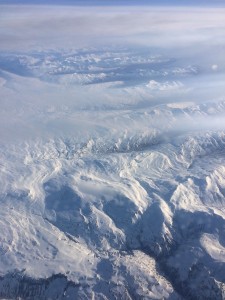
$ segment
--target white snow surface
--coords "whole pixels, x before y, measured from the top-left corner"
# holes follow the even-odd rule
[[[139,35],[137,46],[119,44],[113,47],[98,45],[84,48],[45,50],[23,49],[19,52],[11,49],[12,45],[5,45],[0,53],[0,229],[0,298],[45,299],[150,299],[225,299],[225,111],[224,66],[222,51],[215,57],[210,54],[221,46],[221,33],[224,28],[221,12],[215,11],[219,17],[208,27],[203,18],[198,22],[199,10],[194,13],[193,29],[197,30],[196,34],[185,33],[196,53],[188,52],[181,47],[179,53],[172,48],[174,36],[168,45],[155,38],[153,47],[143,45],[142,21],[134,34]],[[190,11],[176,20],[187,29]],[[36,288],[27,294],[17,287],[18,281],[29,290],[42,282],[42,288]],[[17,8],[5,6],[5,18],[2,22],[5,27],[10,14]],[[126,25],[118,17],[118,25],[126,33]],[[217,34],[210,48],[204,43],[211,41],[216,30]],[[169,31],[173,29],[173,21],[165,19],[165,24],[169,24]],[[198,47],[206,51],[204,59],[197,51]],[[67,8],[63,8],[65,15],[60,15],[61,20],[70,14]],[[155,22],[166,15],[157,11]],[[163,38],[164,26],[160,25],[159,35]],[[203,27],[206,32],[202,39],[195,39],[202,33]],[[103,30],[98,27],[93,30],[95,34]],[[91,21],[89,26],[93,25],[93,18],[85,14]],[[146,21],[149,13],[142,12]],[[66,282],[63,292],[58,289]],[[183,35],[178,30],[179,42]],[[32,37],[32,28],[28,31]]]
[[[176,297],[172,283],[155,266],[160,255],[170,255],[165,264],[175,269],[180,279],[184,281],[188,278],[190,268],[199,263],[204,263],[210,271],[214,270],[214,264],[224,264],[224,254],[222,241],[225,227],[224,218],[225,159],[224,154],[225,138],[224,125],[222,121],[211,131],[206,121],[216,122],[218,115],[221,120],[225,110],[225,101],[208,103],[202,107],[198,104],[156,105],[137,108],[122,107],[117,109],[104,107],[92,108],[77,108],[70,98],[60,105],[55,98],[48,103],[28,101],[15,95],[12,86],[16,86],[24,95],[33,83],[31,91],[43,83],[38,79],[26,78],[4,72],[7,82],[2,94],[12,93],[12,98],[3,107],[1,123],[8,126],[2,129],[1,154],[1,213],[0,223],[2,235],[0,239],[0,264],[1,276],[16,270],[23,270],[24,274],[33,278],[45,278],[55,274],[65,274],[68,280],[87,284],[93,287],[99,281],[110,281],[114,286],[114,294],[118,290],[132,298],[132,292],[147,299],[158,299]],[[93,87],[86,86],[84,93],[91,94]],[[195,120],[202,123],[202,128],[198,129]],[[220,283],[224,281],[223,272],[220,272]],[[209,264],[207,261],[207,254],[212,258]],[[53,89],[52,84],[47,83],[48,88]],[[104,84],[98,89],[106,90]],[[15,105],[15,101],[20,101],[20,105]],[[188,119],[191,124],[188,129]]]

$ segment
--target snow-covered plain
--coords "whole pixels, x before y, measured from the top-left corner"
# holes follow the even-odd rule
[[[126,9],[122,7],[99,8],[11,6],[1,6],[1,24],[0,37],[4,41],[0,54],[0,164],[1,168],[0,197],[0,299],[225,299],[225,99],[224,20],[225,10],[212,8],[132,8]]]

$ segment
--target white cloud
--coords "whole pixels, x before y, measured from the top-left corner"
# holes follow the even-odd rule
[[[183,85],[181,82],[176,81],[168,82],[170,81],[162,82],[158,82],[154,80],[150,80],[148,84],[147,83],[147,87],[151,89],[152,90],[167,91],[171,90],[175,90],[179,89],[184,86]]]
[[[218,65],[217,64],[213,64],[211,67],[213,71],[217,71],[218,69]]]
[[[125,42],[165,47],[173,46],[175,42],[177,47],[189,46],[193,43],[204,43],[208,42],[214,44],[221,40],[224,32],[224,17],[225,9],[201,8],[173,8],[121,7],[85,7],[29,6],[5,6],[1,5],[0,20],[0,31],[1,49],[7,50],[20,49],[42,49],[59,47],[60,48],[76,48],[98,44]]]
[[[174,103],[189,102],[195,102],[209,101],[224,95],[224,81],[220,72],[204,75],[204,67],[212,65],[212,71],[223,65],[224,55],[221,45],[225,45],[224,38],[224,9],[174,8],[155,8],[137,7],[133,8],[115,7],[100,7],[90,8],[46,6],[24,6],[1,6],[0,15],[0,51],[32,51],[63,48],[73,56],[74,51],[69,51],[70,48],[91,47],[93,51],[86,49],[93,61],[102,63],[101,68],[88,69],[83,73],[63,74],[54,84],[37,79],[10,75],[10,79],[5,83],[6,75],[1,82],[1,131],[5,136],[16,135],[15,129],[22,128],[25,132],[29,129],[41,134],[63,131],[76,134],[89,133],[93,125],[90,121],[96,122],[97,126],[104,131],[105,122],[99,121],[98,116],[87,114],[79,118],[79,111],[90,110],[127,109],[158,106],[162,104]],[[110,59],[110,47],[106,47],[105,56],[98,56],[93,54],[96,49],[105,49],[98,46],[114,44],[118,51],[114,58],[119,59],[116,68]],[[112,74],[108,83],[95,80],[95,84],[81,87],[82,83],[92,82],[95,78],[104,80],[108,73]],[[28,55],[23,57],[25,65],[29,64],[35,67],[37,60]],[[147,52],[134,57],[132,53],[139,49],[136,45],[147,46],[142,48]],[[50,57],[45,60],[46,73],[55,62]],[[90,65],[88,56],[80,56],[79,67],[86,63]],[[112,125],[117,127],[116,117],[111,117]],[[161,60],[144,60],[154,55]],[[59,58],[57,69],[61,63]],[[217,60],[215,64],[215,52]]]

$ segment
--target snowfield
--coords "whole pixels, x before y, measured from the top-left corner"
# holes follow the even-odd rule
[[[206,38],[198,41],[186,33],[193,48],[205,50],[205,55],[184,50],[185,46],[177,53],[172,47],[153,39],[154,47],[138,45],[96,46],[72,49],[43,50],[6,50],[5,45],[0,53],[0,222],[0,299],[127,299],[225,299],[225,99],[224,76],[225,64],[220,49],[217,58],[209,54],[221,45],[222,28],[222,13],[217,11],[218,17],[207,30]],[[206,20],[196,18],[201,13],[196,9],[195,13],[190,10],[184,20],[176,19],[186,28],[190,15],[195,14],[192,28],[202,32]],[[16,7],[4,6],[2,22],[6,29],[10,18],[15,12]],[[212,46],[205,46],[216,31],[217,35]],[[60,20],[71,15],[68,8],[64,8],[65,16],[60,14]],[[170,25],[168,31],[173,30],[173,22],[166,18],[165,23]],[[158,10],[155,14],[160,21],[164,14]],[[154,13],[141,11],[145,19]],[[126,37],[126,26],[119,18],[122,28]],[[140,27],[135,34],[143,38]],[[40,18],[40,7],[35,18]],[[166,30],[160,27],[159,35]],[[112,14],[121,14],[114,9]],[[23,11],[17,13],[24,18]],[[96,19],[106,16],[105,12]],[[33,8],[27,6],[27,12]]]

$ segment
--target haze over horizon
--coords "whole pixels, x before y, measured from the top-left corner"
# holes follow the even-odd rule
[[[154,0],[148,1],[150,0],[139,0],[141,1],[133,0],[128,0],[130,1],[124,0],[82,0],[84,1],[78,0],[47,0],[49,1],[41,0],[0,0],[0,5],[3,4],[26,4],[31,5],[35,4],[56,5],[82,5],[86,6],[95,5],[108,5],[112,6],[117,5],[133,5],[137,6],[142,5],[152,6],[150,5],[159,6],[193,6],[191,5],[198,6],[208,6],[206,5],[215,6],[220,5],[224,6],[224,4],[225,4],[223,0],[200,0],[196,1],[192,0],[188,1],[189,0],[173,0],[168,2],[168,0],[157,0],[159,1]]]

